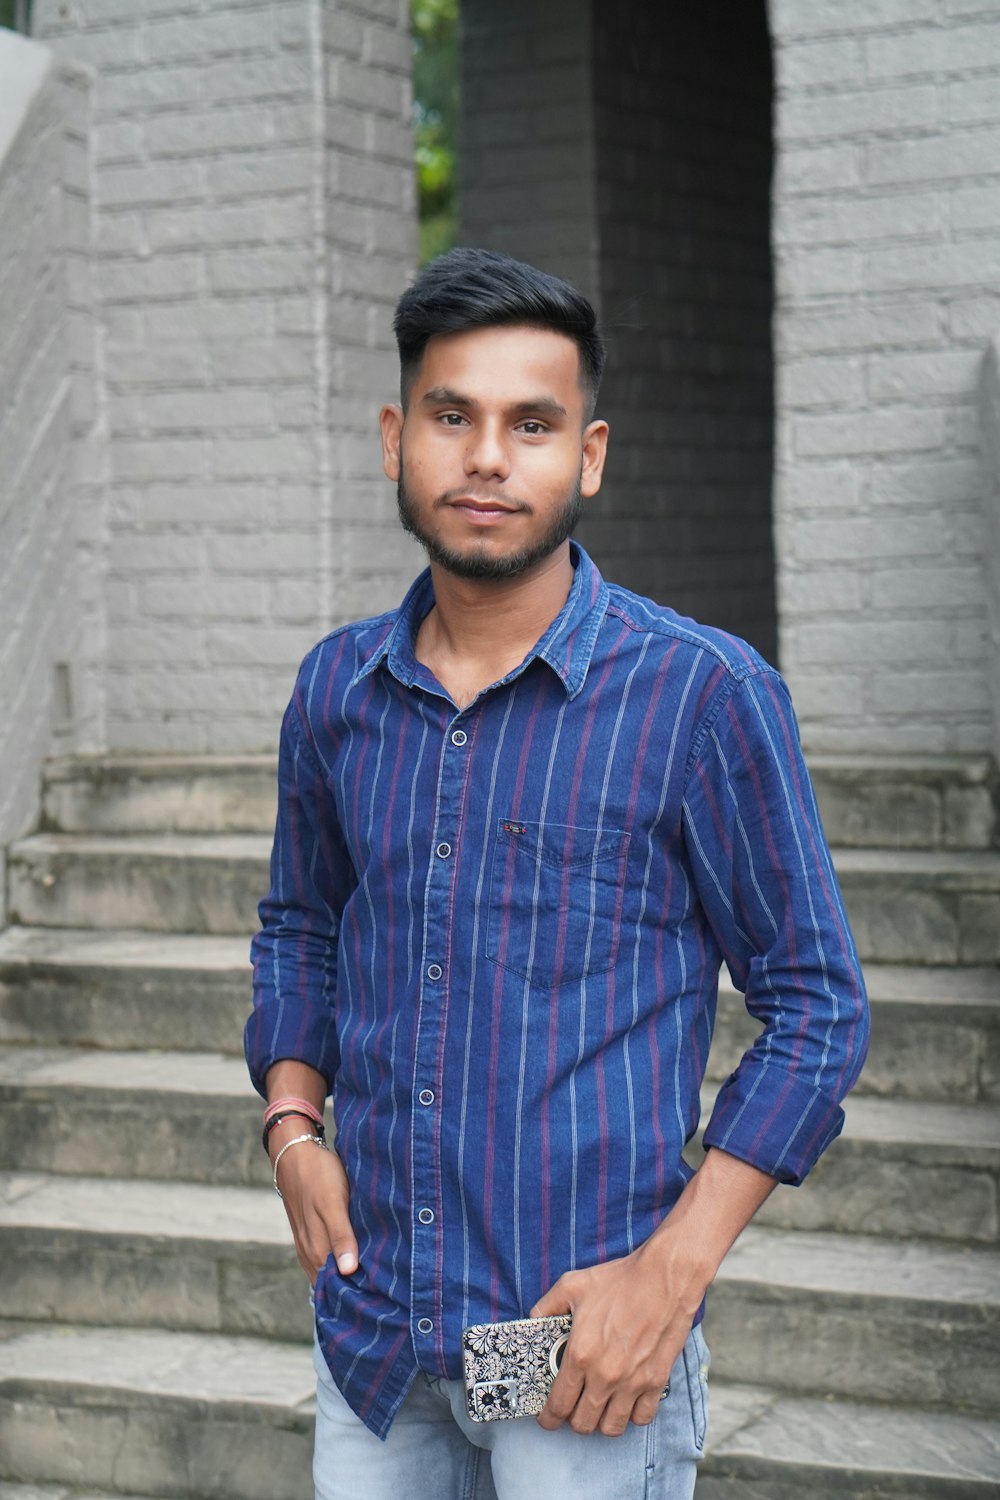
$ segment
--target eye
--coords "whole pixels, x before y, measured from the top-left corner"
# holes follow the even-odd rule
[[[439,421],[443,424],[448,426],[457,427],[463,424],[467,420],[463,414],[455,411],[450,411],[439,414]]]
[[[544,423],[535,419],[527,419],[520,424],[520,430],[529,436],[543,435],[548,429]]]

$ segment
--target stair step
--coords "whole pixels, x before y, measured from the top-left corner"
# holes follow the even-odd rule
[[[85,1491],[60,1485],[38,1484],[24,1484],[0,1480],[0,1500],[143,1500],[143,1496],[124,1496],[106,1491],[99,1493],[89,1489]]]
[[[309,1340],[312,1320],[307,1281],[297,1261],[283,1208],[271,1190],[184,1183],[160,1183],[15,1172],[0,1174],[0,1257],[7,1269],[0,1285],[0,1317],[40,1320],[49,1317],[86,1324],[123,1324]]]
[[[308,1347],[252,1338],[116,1327],[95,1329],[65,1326],[9,1328],[0,1340],[0,1476],[8,1480],[54,1482],[155,1496],[205,1494],[221,1500],[300,1500],[311,1492],[311,1434],[314,1417],[315,1380]]]
[[[263,1185],[270,1181],[269,1168],[260,1144],[261,1103],[249,1084],[245,1065],[238,1057],[198,1053],[96,1051],[92,1049],[0,1047],[0,1103],[4,1126],[0,1136],[0,1168],[99,1176]]]
[[[971,1415],[896,1408],[844,1399],[820,1400],[754,1386],[733,1385],[714,1379],[710,1383],[710,1416],[706,1459],[697,1478],[696,1500],[803,1500],[804,1496],[835,1500],[993,1500],[1000,1485],[1000,1423]]]
[[[836,848],[832,853],[861,959],[897,963],[960,964],[1000,964],[1000,856],[993,852],[927,851]]]
[[[109,835],[39,834],[14,844],[9,853],[9,909],[13,920],[24,925],[133,928],[173,932],[252,933],[256,927],[256,905],[267,889],[270,840],[265,834],[199,835],[181,833],[124,837]],[[861,956],[871,961],[982,965],[1000,963],[1000,856],[985,852],[838,850],[833,854]]]
[[[187,1052],[114,1052],[84,1048],[0,1047],[1,1168],[94,1176],[267,1185],[268,1166],[259,1145],[260,1107],[239,1057]],[[763,1211],[770,1221],[786,1227],[841,1229],[994,1242],[998,1236],[1000,1159],[1000,1108],[994,1105],[945,1105],[931,1102],[856,1098],[848,1101],[846,1132],[823,1157],[803,1189],[782,1189]],[[709,1088],[702,1117],[707,1120],[712,1102]]]
[[[238,936],[13,926],[0,934],[0,1041],[127,1048],[148,1046],[239,1053],[251,997],[247,936]],[[1000,1099],[1000,969],[869,964],[865,967],[873,1017],[872,1044],[857,1092],[955,1100]],[[709,1060],[708,1078],[719,1081],[731,1072],[758,1029],[723,971],[715,1038]]]
[[[251,980],[246,937],[98,930],[13,927],[0,934],[0,1041],[113,1047],[162,1047],[239,1052],[251,1000]]]
[[[997,845],[998,815],[994,769],[989,758],[958,757],[810,755],[808,762],[828,841],[848,847],[919,848],[989,848]]]
[[[156,932],[252,934],[258,927],[256,905],[267,891],[270,837],[252,834],[212,835],[168,834],[121,837],[98,835],[38,834],[14,844],[8,853],[9,911],[11,920],[26,925],[99,928],[136,928]]]
[[[277,761],[273,755],[223,756],[120,755],[56,758],[47,764],[44,791],[44,825],[55,832],[268,832],[273,828]],[[809,767],[829,841],[849,847],[922,848],[989,848],[995,844],[998,818],[993,793],[993,770],[988,757],[811,755]]]
[[[864,966],[872,1013],[871,1047],[856,1093],[972,1102],[979,1098],[1000,1100],[1000,969],[984,967],[941,967],[871,963]],[[708,1063],[707,1077],[719,1081],[734,1070],[744,1050],[752,1043],[758,1027],[746,1010],[742,995],[733,988],[723,970],[715,1035]]]
[[[272,833],[275,820],[277,780],[276,756],[115,756],[58,758],[47,763],[43,796],[43,819],[47,829],[69,833]]]
[[[996,1414],[1000,1409],[1000,1252],[871,1237],[782,1231],[751,1224],[730,1251],[710,1292],[706,1331],[719,1374],[728,1379],[807,1392],[904,1404],[927,1404]]]
[[[802,1188],[776,1191],[758,1214],[756,1222],[784,1228],[932,1238],[996,1245],[1000,1237],[1000,1107],[993,1105],[949,1105],[928,1101],[885,1100],[852,1096],[845,1105],[846,1121],[843,1135],[826,1151]],[[703,1121],[707,1121],[712,1103],[709,1097],[703,1107]]]
[[[709,1296],[708,1334],[722,1374],[732,1379],[789,1386],[797,1390],[905,1402],[924,1400],[992,1411],[1000,1399],[1000,1253],[912,1240],[904,1243],[867,1236],[788,1231],[752,1225],[732,1250]],[[184,1185],[47,1179],[40,1174],[11,1173],[3,1181],[0,1241],[11,1252],[4,1262],[17,1268],[3,1294],[2,1311],[89,1321],[152,1322],[225,1331],[233,1327],[282,1339],[308,1336],[307,1290],[276,1200],[267,1194]],[[933,1369],[919,1352],[934,1348]]]

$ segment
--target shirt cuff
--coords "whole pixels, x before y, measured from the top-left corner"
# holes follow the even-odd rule
[[[310,1021],[304,1022],[299,1018],[296,1025],[285,1030],[275,1027],[273,1015],[268,1015],[266,1007],[254,1011],[247,1020],[244,1035],[244,1050],[252,1084],[263,1098],[267,1097],[265,1078],[274,1062],[289,1060],[301,1062],[323,1074],[329,1094],[339,1063],[338,1051],[329,1017],[317,1015]]]
[[[797,1078],[778,1065],[738,1070],[722,1085],[704,1136],[704,1146],[721,1149],[787,1184],[798,1185],[842,1128],[845,1115],[839,1104],[812,1083]]]

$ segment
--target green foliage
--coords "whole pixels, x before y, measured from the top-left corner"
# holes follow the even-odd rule
[[[31,7],[30,0],[0,0],[0,26],[9,29],[20,30],[27,33],[30,29],[30,17]]]
[[[413,73],[416,159],[422,264],[454,243],[457,224],[457,173],[456,169],[459,102],[458,0],[411,0],[411,31],[413,42]]]

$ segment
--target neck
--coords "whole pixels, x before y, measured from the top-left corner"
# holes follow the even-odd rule
[[[573,571],[568,541],[532,569],[506,580],[461,579],[432,562],[431,568],[436,604],[426,621],[429,647],[444,651],[457,660],[490,662],[515,656],[521,661],[563,608],[572,586]]]
[[[458,706],[463,709],[483,691],[518,666],[562,609],[572,585],[573,571],[567,542],[530,571],[515,578],[496,581],[461,579],[432,564],[435,604],[420,626],[416,642],[416,658],[430,669]]]

